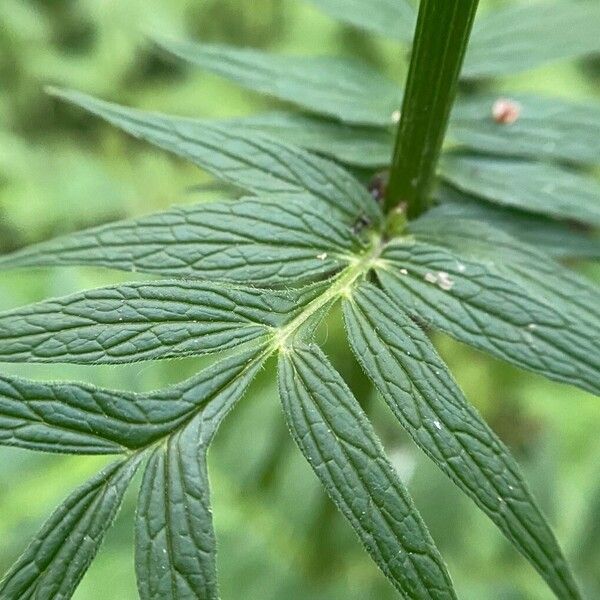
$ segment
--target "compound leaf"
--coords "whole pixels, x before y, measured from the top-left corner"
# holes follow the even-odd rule
[[[521,367],[555,380],[575,385],[592,392],[600,392],[600,358],[596,341],[600,333],[589,316],[584,322],[580,318],[579,300],[566,298],[558,292],[550,302],[547,293],[542,293],[537,284],[527,282],[525,278],[514,274],[507,268],[498,268],[496,264],[513,262],[519,268],[518,263],[500,246],[494,247],[495,261],[489,261],[468,253],[433,244],[425,234],[422,240],[393,242],[385,250],[382,258],[387,265],[377,270],[381,284],[388,294],[416,319],[445,331],[457,339]],[[467,221],[465,226],[475,228],[476,222]],[[423,228],[433,227],[433,223],[424,221]]]
[[[107,531],[111,525],[120,506],[124,494],[142,459],[142,455],[136,455],[126,460],[112,464],[69,496],[45,524],[25,552],[13,566],[0,585],[0,597],[4,600],[22,600],[26,598],[37,598],[42,599],[59,598],[67,600],[71,597],[97,552]]]
[[[81,364],[117,364],[204,354],[225,350],[247,342],[261,343],[298,309],[298,295],[287,291],[277,292],[180,280],[133,283],[87,291],[55,300],[46,301],[0,314],[0,362],[65,362]]]
[[[182,429],[170,436],[166,442],[154,451],[146,468],[140,492],[136,524],[136,570],[141,600],[218,600],[216,565],[216,542],[213,528],[207,462],[208,447],[221,422],[243,393],[262,362],[254,364],[241,381],[237,382],[232,390],[226,390],[206,403],[202,411]]]
[[[412,40],[416,23],[416,12],[412,4],[407,0],[309,0],[315,5],[334,18],[362,29],[388,37],[393,40],[399,41],[409,44]]]
[[[451,582],[441,558],[416,508],[385,455],[373,429],[349,389],[317,346],[298,346],[281,351],[279,365],[279,383],[281,400],[293,437],[335,504],[349,521],[373,559],[398,590],[409,598],[420,599],[450,599],[455,597]]]
[[[494,158],[471,156],[447,155],[441,159],[439,172],[442,179],[462,191],[497,204],[562,219],[570,219],[593,225],[600,225],[600,185],[594,178],[555,165],[500,158]]]
[[[170,53],[193,64],[226,78],[241,86],[294,104],[306,110],[352,123],[381,124],[390,123],[391,114],[399,107],[400,95],[398,85],[367,65],[348,59],[325,57],[308,57],[280,56],[256,50],[169,40],[158,40],[159,46]]]
[[[182,207],[130,221],[123,221],[98,227],[32,246],[0,258],[0,267],[11,268],[65,265],[94,265],[129,271],[147,272],[163,276],[232,281],[260,284],[297,284],[326,277],[345,266],[347,259],[361,245],[350,228],[334,218],[325,218],[309,195],[260,198],[249,197],[239,201],[205,203],[188,207]]]
[[[421,329],[384,292],[364,282],[344,302],[344,314],[351,345],[358,360],[404,428],[433,461],[466,493],[471,497],[534,566],[561,598],[579,598],[576,586],[552,532],[536,505],[522,477],[518,466],[505,447],[466,400],[451,374]]]
[[[499,10],[491,10],[476,22],[462,74],[465,79],[508,75],[534,68],[553,61],[572,59],[600,52],[600,4],[590,0],[577,3],[567,2],[535,2],[511,5]]]
[[[32,381],[0,375],[0,445],[11,446],[32,450],[73,454],[111,454],[144,448],[186,423],[199,408],[216,400],[241,394],[262,362],[255,350],[248,350],[224,359],[205,369],[191,379],[162,390],[140,394],[97,388],[91,385],[65,382],[51,383]]]
[[[239,130],[233,125],[175,117],[132,109],[97,99],[75,91],[63,91],[52,89],[51,93],[96,115],[134,136],[140,138],[192,162],[225,182],[258,194],[309,194],[321,201],[324,210],[338,215],[351,224],[364,215],[377,222],[381,215],[380,210],[361,184],[348,173],[334,164],[297,148],[255,133],[249,134]]]

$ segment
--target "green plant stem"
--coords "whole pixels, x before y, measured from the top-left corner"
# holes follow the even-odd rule
[[[385,205],[387,212],[405,204],[408,218],[415,218],[426,210],[429,202],[437,165],[451,110],[456,94],[459,77],[479,0],[421,0],[413,50],[390,176]]]

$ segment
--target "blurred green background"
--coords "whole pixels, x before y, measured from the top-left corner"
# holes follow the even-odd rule
[[[163,60],[144,39],[151,32],[294,52],[356,55],[381,67],[399,81],[405,69],[397,49],[337,24],[299,0],[4,0],[0,1],[0,252],[79,228],[203,199],[196,185],[208,181],[202,173],[45,96],[43,86],[50,84],[72,87],[127,104],[193,116],[233,116],[259,111],[272,104],[209,75]],[[371,600],[396,597],[320,490],[315,479],[286,435],[271,374],[265,372],[223,427],[209,456],[223,600]],[[534,492],[554,526],[590,600],[600,597],[600,408],[599,399],[508,367],[440,336],[435,341],[472,401],[520,459]],[[367,409],[447,560],[461,598],[472,600],[551,599],[539,577],[476,509],[411,445],[361,376],[340,342],[340,316],[334,315],[319,336]],[[61,499],[108,460],[51,456],[0,448],[0,571],[4,572]],[[113,530],[75,596],[76,600],[137,599],[133,566],[133,521],[136,491],[132,488]],[[105,368],[22,366],[1,369],[32,378],[73,379],[138,391],[149,390],[186,377],[198,367],[198,361],[189,361]],[[87,269],[60,269],[0,275],[0,310],[90,287],[123,280],[125,276]],[[600,100],[600,68],[592,61],[576,64],[560,64],[501,83],[505,89],[534,89],[568,97]],[[598,270],[591,265],[576,265],[598,280]]]

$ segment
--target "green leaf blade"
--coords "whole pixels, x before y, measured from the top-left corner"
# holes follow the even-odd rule
[[[185,432],[169,440],[167,448],[159,447],[152,455],[146,469],[140,492],[140,498],[136,521],[136,568],[140,600],[178,600],[182,598],[205,600],[216,600],[218,596],[216,572],[216,543],[210,511],[207,470],[204,456],[198,456],[197,441],[186,440]]]
[[[562,219],[569,219],[597,226],[600,225],[600,184],[592,177],[555,165],[499,158],[489,158],[470,156],[446,155],[442,160],[440,166],[440,175],[442,179],[460,190],[490,202],[505,206]]]
[[[136,520],[136,569],[139,593],[142,600],[178,600],[185,598],[200,600],[218,600],[218,589],[216,567],[216,541],[213,527],[207,461],[207,453],[210,442],[224,418],[245,392],[252,379],[264,362],[264,357],[259,357],[247,369],[243,375],[207,402],[200,413],[183,428],[171,435],[166,442],[154,451],[146,468],[139,496],[139,505]]]
[[[257,194],[310,194],[320,201],[324,209],[352,224],[363,215],[376,223],[381,217],[381,212],[363,186],[352,176],[333,163],[264,136],[245,134],[233,126],[170,116],[136,110],[99,100],[78,92],[51,89],[52,94],[103,119],[133,136],[147,141],[167,151],[192,162],[225,182]]]
[[[581,228],[567,222],[561,222],[550,218],[484,202],[455,190],[449,186],[443,184],[438,191],[438,198],[442,203],[431,209],[421,219],[439,223],[444,220],[448,223],[467,220],[475,221],[475,228],[490,226],[534,248],[556,260],[565,259],[582,259],[595,260],[600,259],[600,240],[597,236],[581,230]],[[416,221],[413,226],[419,227]]]
[[[390,163],[393,147],[393,136],[385,128],[377,127],[354,126],[299,114],[279,112],[241,118],[229,121],[249,133],[258,132],[336,160],[344,164],[362,167],[381,167]]]
[[[561,99],[521,94],[511,94],[508,98],[519,106],[520,114],[515,123],[505,124],[494,121],[492,110],[498,95],[483,94],[471,98],[459,99],[453,110],[449,138],[459,146],[494,155],[563,161],[571,163],[596,164],[600,161],[600,109],[591,102],[586,104],[566,101]]]
[[[505,447],[466,400],[445,365],[418,326],[383,292],[366,282],[353,291],[351,298],[344,301],[344,315],[351,345],[358,360],[404,428],[425,452],[491,519],[533,565],[561,598],[579,598],[576,586],[552,532],[528,491],[517,464]]]
[[[157,441],[185,423],[204,405],[223,395],[238,395],[254,374],[258,361],[256,350],[248,350],[219,361],[190,379],[162,390],[140,394],[99,388],[89,385],[69,382],[51,383],[32,381],[6,376],[0,376],[0,445],[39,451],[72,454],[112,454],[141,449]]]
[[[248,89],[294,104],[305,110],[351,123],[380,125],[390,123],[392,113],[399,107],[399,95],[398,86],[367,65],[348,59],[325,57],[305,57],[283,56],[256,50],[169,40],[157,40],[159,47],[177,57],[229,80]]]
[[[578,58],[600,52],[600,6],[594,0],[575,3],[564,2],[534,2],[514,5],[498,10],[491,10],[481,19],[476,22],[462,77],[469,79],[510,75],[556,61]]]
[[[121,364],[145,360],[154,360],[213,353],[249,343],[260,346],[298,309],[296,294],[184,281],[158,281],[146,283],[135,283],[98,289],[36,304],[0,314],[0,362],[63,362],[81,364]]]
[[[502,247],[494,247],[495,260],[481,259],[474,255],[427,242],[424,235],[423,241],[391,244],[384,252],[383,257],[390,267],[377,270],[378,276],[385,291],[417,319],[442,330],[457,339],[516,365],[555,380],[575,385],[594,393],[600,392],[600,358],[596,344],[598,324],[589,316],[581,321],[581,305],[596,294],[584,285],[574,298],[562,297],[558,304],[559,293],[555,293],[553,301],[536,283],[529,283],[503,264]],[[503,260],[516,265],[515,269],[522,269],[507,250]],[[466,228],[476,228],[475,222],[464,222]],[[433,223],[423,221],[423,227],[434,228]],[[544,280],[541,261],[539,279]]]
[[[581,325],[584,338],[586,334],[593,338],[597,334],[600,317],[600,293],[598,287],[580,275],[562,266],[527,244],[523,244],[506,234],[482,223],[468,222],[456,219],[450,223],[443,224],[438,220],[431,220],[411,224],[411,230],[419,240],[449,249],[452,253],[482,262],[526,289],[550,306],[559,307],[561,313],[568,316],[572,325],[578,330],[577,326]],[[578,344],[585,346],[583,339]],[[593,352],[591,356],[597,356],[598,352]]]
[[[387,459],[371,427],[351,393],[321,351],[315,346],[289,349],[280,355],[279,368],[280,394],[286,416],[294,438],[332,499],[351,524],[373,559],[400,592],[411,598],[420,599],[455,598],[451,582],[444,565],[416,509]]]
[[[348,226],[333,218],[326,219],[309,195],[303,198],[299,196],[282,196],[263,198],[246,198],[238,201],[205,203],[188,207],[173,208],[169,211],[131,221],[123,221],[98,227],[32,246],[0,258],[0,268],[13,268],[74,265],[104,267],[133,272],[142,272],[165,276],[266,285],[299,284],[322,279],[343,268],[352,254],[361,249],[361,243]]]
[[[367,3],[363,0],[309,0],[315,5],[334,18],[364,30],[385,36],[393,40],[409,44],[412,40],[416,23],[416,13],[414,8],[408,0],[371,0]]]
[[[76,588],[96,554],[108,529],[111,525],[120,506],[124,494],[141,461],[142,456],[135,456],[127,460],[111,465],[73,493],[45,524],[29,546],[0,584],[0,597],[6,600],[22,600],[26,598],[71,598]]]

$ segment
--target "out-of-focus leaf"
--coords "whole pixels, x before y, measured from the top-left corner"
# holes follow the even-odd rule
[[[466,493],[471,497],[543,576],[560,598],[578,598],[577,589],[566,562],[549,526],[528,490],[517,464],[507,449],[468,403],[446,366],[431,345],[427,337],[408,315],[384,293],[368,283],[362,283],[344,303],[344,313],[350,341],[357,359],[376,386],[400,422],[415,441],[443,471]]]
[[[145,140],[194,163],[226,182],[258,194],[310,194],[323,203],[323,209],[338,215],[353,224],[362,214],[377,222],[381,215],[379,208],[362,185],[347,172],[330,162],[267,137],[238,131],[237,127],[140,111],[99,100],[78,92],[51,90],[53,94],[94,114],[134,136]]]
[[[508,159],[453,155],[447,155],[441,159],[439,171],[441,178],[462,191],[498,204],[530,212],[538,213],[562,219],[569,219],[600,226],[600,184],[592,177],[562,168],[555,165]]]
[[[370,67],[354,60],[328,57],[308,57],[280,56],[262,51],[179,41],[161,40],[157,42],[161,48],[178,57],[230,80],[239,85],[296,105],[306,110],[352,123],[365,124],[390,124],[392,113],[399,107],[401,93],[398,85]]]
[[[446,220],[448,222],[458,219],[463,220],[474,220],[500,229],[512,236],[540,250],[557,259],[600,259],[600,238],[581,230],[579,226],[557,221],[550,218],[488,203],[467,195],[443,184],[438,191],[438,197],[442,203],[423,215],[422,219]]]
[[[0,315],[0,361],[49,363],[60,362],[83,364],[117,364],[211,353],[236,347],[247,342],[261,343],[301,307],[293,292],[278,292],[181,280],[127,284],[88,291],[10,311]]]
[[[483,95],[458,100],[453,110],[449,139],[461,146],[490,154],[539,159],[545,158],[576,163],[600,163],[600,109],[597,105],[569,102],[561,99],[517,94],[509,98],[519,106],[520,112],[518,119],[512,124],[497,123],[493,117],[492,108],[499,95]]]
[[[502,244],[503,236],[485,237],[488,230],[473,221],[451,224],[445,221],[423,220],[413,232],[418,241],[391,243],[382,255],[387,266],[376,271],[384,289],[414,317],[445,331],[457,339],[517,365],[555,380],[575,385],[594,393],[600,392],[600,354],[596,340],[600,338],[599,321],[594,315],[582,316],[583,305],[595,300],[600,308],[597,291],[581,282],[570,283],[567,277],[562,289],[552,294],[551,290],[561,278],[554,279],[552,261],[530,264],[530,258],[525,253],[521,262],[512,255],[519,252],[518,242],[505,250]],[[465,234],[460,247],[439,240],[444,237],[446,229],[459,227],[472,233]],[[489,245],[489,255],[482,255],[467,249],[471,235],[480,246]],[[540,282],[546,272],[547,290]]]
[[[600,52],[600,4],[594,0],[585,0],[581,2],[545,2],[535,1],[514,4],[499,10],[490,10],[476,22],[462,74],[464,78],[492,77],[512,74],[534,68],[549,62],[580,57]]]
[[[453,599],[455,595],[444,564],[416,508],[387,458],[375,433],[352,393],[321,351],[315,346],[298,346],[281,352],[279,364],[279,389],[284,409],[293,437],[335,504],[349,521],[373,559],[400,592],[414,600]]]
[[[5,376],[0,376],[0,444],[33,450],[74,454],[112,454],[145,447],[184,424],[198,408],[213,401],[214,397],[222,397],[245,388],[256,369],[256,349],[227,358],[204,370],[189,380],[162,390],[140,394],[97,388],[90,385],[66,382],[46,383]]]
[[[141,455],[136,455],[126,461],[114,463],[69,496],[46,523],[0,584],[0,597],[4,600],[44,599],[59,598],[69,600],[97,552],[107,531],[115,518],[125,492],[141,461]]]
[[[390,132],[381,128],[354,126],[312,117],[290,113],[270,113],[265,115],[251,116],[233,121],[241,130],[262,133],[335,159],[345,164],[363,167],[376,167],[389,164],[392,153],[393,138]]]
[[[147,272],[164,276],[194,278],[261,284],[297,284],[322,278],[342,268],[360,244],[347,225],[332,218],[324,219],[322,211],[311,196],[294,195],[263,198],[246,198],[240,201],[207,203],[186,207],[180,207],[136,220],[113,223],[28,247],[15,253],[0,258],[0,268],[14,268],[65,265],[94,265],[129,271]]]
[[[600,43],[598,35],[600,28],[600,6],[591,0],[575,3],[563,1],[547,2],[537,1],[517,4],[500,9],[490,9],[476,20],[462,76],[468,79],[509,75],[558,60],[571,59],[600,52]],[[416,12],[407,0],[372,0],[368,1],[350,0],[310,0],[333,17],[361,28],[401,42],[410,42],[414,29]]]
[[[412,4],[407,0],[309,0],[315,5],[334,18],[365,30],[382,35],[401,42],[410,43],[413,37],[416,21],[416,12]]]

